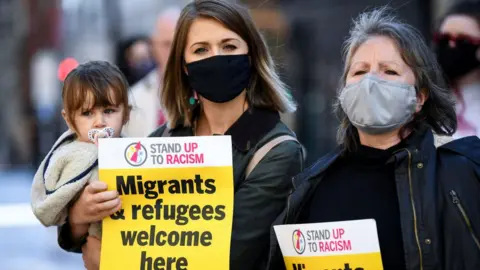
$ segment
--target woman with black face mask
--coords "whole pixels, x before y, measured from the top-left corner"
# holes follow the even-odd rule
[[[150,136],[188,136],[231,135],[232,141],[234,177],[234,209],[230,256],[230,269],[252,270],[265,268],[268,255],[270,226],[285,205],[286,199],[292,187],[291,178],[302,169],[303,158],[301,145],[295,140],[295,134],[284,125],[280,119],[279,112],[291,112],[295,110],[295,105],[275,70],[273,62],[265,43],[245,8],[225,1],[213,0],[200,0],[189,4],[183,10],[179,19],[164,77],[161,101],[169,122],[168,127],[161,127]],[[258,164],[262,152],[266,153]]]
[[[297,108],[275,70],[273,61],[265,43],[245,8],[222,0],[196,0],[187,5],[183,10],[177,23],[174,39],[162,82],[161,102],[169,122],[152,133],[150,137],[230,135],[232,140],[234,181],[234,198],[233,221],[230,254],[230,269],[252,270],[265,269],[269,250],[270,226],[286,205],[286,200],[292,187],[292,177],[301,171],[303,162],[302,147],[296,139],[294,134],[280,119],[279,112],[292,112]],[[97,265],[100,255],[100,244],[98,240],[89,237],[83,248],[83,253],[85,265]],[[72,250],[76,248],[71,235],[76,229],[68,224],[61,229],[59,240],[64,249]],[[88,202],[83,210],[75,206],[71,207],[79,210],[69,214],[87,216]],[[81,195],[76,204],[86,201]]]
[[[439,62],[457,97],[457,106],[458,130],[454,137],[462,137],[472,135],[480,136],[480,27],[480,2],[467,1],[454,5],[446,15],[442,21],[438,32],[435,36],[436,51]]]
[[[121,41],[117,44],[116,53],[116,64],[125,76],[130,86],[132,86],[144,77],[156,67],[152,59],[151,50],[151,43],[147,36],[134,36]]]

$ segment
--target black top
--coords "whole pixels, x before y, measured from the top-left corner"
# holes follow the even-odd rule
[[[377,227],[384,270],[395,269],[405,269],[404,253],[400,219],[399,206],[394,173],[394,162],[388,162],[393,152],[402,147],[402,143],[387,150],[381,150],[364,146],[360,146],[356,151],[347,153],[333,164],[326,172],[325,177],[318,185],[307,205],[300,214],[299,223],[307,223],[345,221],[363,219],[375,219]]]

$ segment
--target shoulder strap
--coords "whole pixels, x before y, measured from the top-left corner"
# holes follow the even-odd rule
[[[246,169],[245,179],[247,178],[256,166],[264,157],[271,149],[283,142],[288,141],[293,141],[298,142],[298,141],[295,137],[288,135],[283,135],[271,140],[265,144],[255,152]]]
[[[165,128],[163,132],[162,133],[161,137],[170,137],[170,130],[166,124],[165,127]]]

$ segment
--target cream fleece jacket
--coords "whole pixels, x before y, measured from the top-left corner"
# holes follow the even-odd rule
[[[66,131],[58,140],[42,162],[34,177],[31,193],[31,204],[33,212],[40,222],[45,226],[57,226],[65,223],[68,213],[68,207],[76,200],[87,184],[93,181],[98,181],[98,152],[96,144],[76,141],[74,134],[70,131]],[[101,223],[95,223],[90,225],[89,234],[101,239]]]

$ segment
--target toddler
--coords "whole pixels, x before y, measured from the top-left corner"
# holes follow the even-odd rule
[[[39,167],[35,175],[32,187],[31,198],[33,213],[44,226],[63,225],[66,221],[69,206],[76,200],[87,184],[93,181],[98,181],[98,155],[97,148],[98,138],[105,137],[119,137],[123,126],[128,120],[130,109],[128,98],[128,84],[125,78],[118,68],[108,62],[100,61],[93,61],[80,65],[71,71],[65,79],[62,92],[63,107],[62,114],[69,128],[56,142]],[[89,235],[94,236],[101,240],[101,223],[90,224]]]

